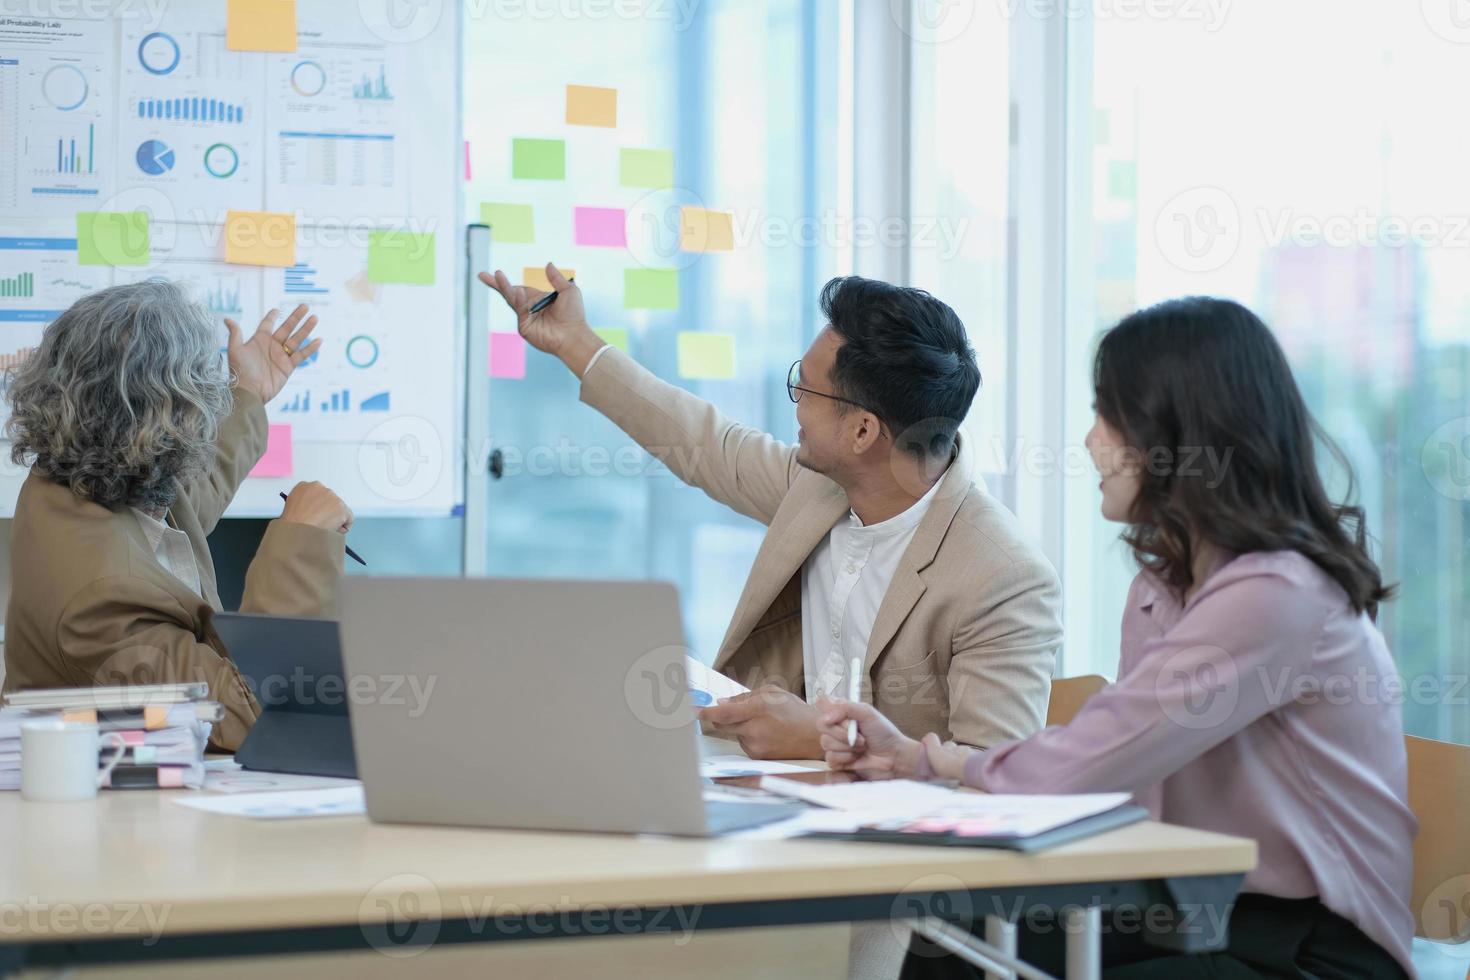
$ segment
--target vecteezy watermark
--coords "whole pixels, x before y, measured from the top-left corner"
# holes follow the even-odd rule
[[[693,651],[681,646],[665,646],[651,650],[637,658],[624,675],[624,698],[629,710],[639,721],[657,730],[670,730],[689,726],[696,722],[698,709],[711,703],[709,698],[696,695],[691,689],[690,677],[685,658],[695,656]]]
[[[270,674],[258,676],[242,673],[242,680],[262,706],[289,704],[304,706],[334,707],[349,703],[356,705],[370,704],[407,707],[407,717],[417,719],[427,710],[429,700],[439,679],[437,675],[397,674],[354,674],[347,678],[333,674],[315,674],[298,665],[288,674]]]
[[[1181,191],[1166,202],[1155,217],[1155,241],[1164,259],[1185,272],[1212,272],[1224,267],[1235,257],[1246,229],[1253,226],[1260,243],[1268,248],[1303,247],[1470,248],[1470,214],[1421,214],[1407,215],[1377,212],[1366,208],[1324,214],[1304,213],[1292,208],[1254,208],[1246,218],[1231,194],[1216,186],[1200,186]]]
[[[1420,0],[1420,8],[1421,16],[1432,32],[1444,40],[1458,44],[1470,44],[1470,3],[1465,0]]]
[[[400,44],[413,44],[430,36],[440,24],[445,12],[446,0],[358,0],[358,14],[363,25],[375,36],[386,42]]]
[[[1239,210],[1233,198],[1220,187],[1202,186],[1182,191],[1164,204],[1155,219],[1154,230],[1156,244],[1165,258],[1179,269],[1189,272],[1209,272],[1223,267],[1233,258],[1241,243],[1242,229]]]
[[[674,947],[683,947],[692,939],[702,912],[702,906],[645,907],[574,901],[570,896],[560,896],[556,901],[524,903],[501,900],[492,895],[458,895],[447,901],[431,880],[417,873],[398,873],[372,886],[359,904],[358,925],[369,945],[394,958],[410,958],[428,949],[439,937],[444,920],[455,919],[470,935],[521,938],[632,935],[660,935],[672,937]]]
[[[966,32],[974,21],[978,0],[889,0],[889,13],[894,23],[916,42],[937,45],[956,40]]]
[[[149,29],[158,26],[171,0],[0,0],[0,17],[26,17],[52,19],[87,19],[96,20],[112,18],[138,23]]]
[[[1437,886],[1427,895],[1419,912],[1425,937],[1437,943],[1447,943],[1458,944],[1470,939],[1470,875],[1459,875],[1448,879]]]
[[[1421,467],[1431,487],[1445,498],[1462,501],[1470,500],[1470,417],[1461,417],[1442,424],[1427,438],[1421,451]]]
[[[1227,474],[1235,453],[1235,446],[1157,446],[1144,449],[1125,447],[1100,453],[1099,459],[1083,444],[1071,443],[1059,449],[1047,443],[1032,443],[1021,437],[1008,446],[1002,437],[992,437],[987,447],[988,459],[1007,473],[1020,473],[1033,477],[1047,478],[1058,475],[1073,478],[1097,474],[1100,464],[1109,472],[1202,480],[1206,489],[1212,490],[1220,486]]]
[[[424,498],[433,492],[446,477],[447,453],[436,425],[421,417],[404,415],[389,419],[375,427],[363,438],[358,449],[359,472],[369,490],[386,500],[403,503]]]
[[[976,919],[974,902],[971,890],[959,879],[950,875],[937,873],[920,877],[909,883],[895,896],[890,909],[889,922],[892,938],[902,946],[908,947],[911,928],[915,922],[937,920],[965,928]],[[939,947],[920,944],[914,950],[917,954],[931,957],[949,955]]]
[[[172,910],[170,903],[60,903],[43,901],[34,895],[22,900],[0,901],[0,937],[21,935],[55,937],[141,936],[143,946],[151,946],[158,942]]]

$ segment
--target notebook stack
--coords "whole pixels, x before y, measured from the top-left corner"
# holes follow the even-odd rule
[[[124,739],[123,757],[104,782],[104,788],[201,788],[204,780],[203,758],[212,724],[223,719],[223,708],[207,698],[207,685],[202,683],[44,690],[7,693],[4,708],[0,708],[0,790],[19,790],[21,778],[21,724],[41,717],[96,724],[102,733],[116,733]],[[110,758],[116,741],[104,738],[98,763]]]

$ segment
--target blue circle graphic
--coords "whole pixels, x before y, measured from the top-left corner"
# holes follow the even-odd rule
[[[171,35],[158,31],[154,31],[144,36],[139,43],[137,53],[140,64],[145,70],[154,75],[167,75],[177,68],[180,60],[180,49],[178,43]]]

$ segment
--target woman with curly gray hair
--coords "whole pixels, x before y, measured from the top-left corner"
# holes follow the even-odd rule
[[[228,374],[220,368],[216,324],[172,282],[153,280],[101,290],[82,298],[47,327],[35,352],[12,372],[9,396],[13,413],[6,427],[14,461],[31,466],[17,502],[12,531],[13,586],[6,618],[5,690],[204,680],[227,713],[212,739],[219,748],[235,749],[260,710],[210,622],[220,605],[207,538],[244,478],[266,449],[267,418],[263,407],[321,342],[308,340],[317,320],[301,305],[276,327],[277,313],[268,315],[248,342],[229,319]],[[313,482],[295,487],[279,519],[271,523],[248,571],[242,610],[318,617],[328,613],[339,577],[351,512],[330,490]]]

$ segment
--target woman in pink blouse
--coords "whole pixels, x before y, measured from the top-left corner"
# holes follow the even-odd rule
[[[1104,335],[1094,365],[1096,423],[1086,442],[1101,476],[1102,515],[1127,525],[1124,535],[1141,567],[1124,607],[1118,680],[1087,702],[1071,723],[983,750],[905,737],[868,704],[829,702],[823,744],[830,765],[871,775],[953,778],[996,793],[1131,792],[1158,820],[1256,839],[1260,855],[1231,916],[1227,950],[1185,957],[1153,949],[1128,936],[1104,934],[1104,958],[1109,977],[1412,977],[1411,844],[1417,826],[1406,802],[1406,763],[1395,665],[1374,622],[1379,603],[1392,595],[1367,551],[1361,510],[1331,503],[1316,468],[1315,436],[1346,466],[1306,409],[1282,351],[1266,326],[1246,308],[1225,300],[1186,297],[1136,312]],[[904,977],[964,976],[969,967],[952,958],[909,956]],[[1022,935],[1021,956],[1047,959],[1059,944]],[[847,746],[846,720],[859,723],[857,745]]]

